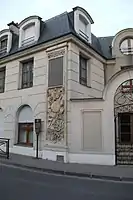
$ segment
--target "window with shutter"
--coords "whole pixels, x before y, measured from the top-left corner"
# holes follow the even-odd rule
[[[63,85],[63,57],[58,57],[60,58],[57,58],[49,60],[49,64],[48,79],[48,86],[50,87]]]

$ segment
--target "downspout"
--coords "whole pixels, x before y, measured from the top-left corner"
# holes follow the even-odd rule
[[[68,104],[67,106],[68,102],[67,104],[68,100],[67,102],[68,96],[68,42],[65,48],[65,77],[64,75],[65,81],[65,137],[66,143],[65,141],[66,149],[66,161],[67,163],[69,158],[68,157],[68,148],[69,150],[68,143],[68,126],[67,121],[68,123],[68,118],[67,114],[68,116],[67,112]]]

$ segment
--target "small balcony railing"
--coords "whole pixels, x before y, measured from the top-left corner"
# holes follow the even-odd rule
[[[5,48],[0,48],[0,54],[3,54],[7,52],[7,47],[3,47]]]
[[[28,45],[34,42],[35,37],[33,36],[31,37],[26,39],[22,41],[22,46]]]
[[[79,34],[86,40],[88,41],[89,37],[81,30],[79,30]]]
[[[0,138],[0,156],[5,157],[8,159],[9,159],[9,143],[10,139],[6,138]]]
[[[129,47],[125,48],[120,48],[120,50],[123,54],[128,55],[132,55],[133,53],[133,47]]]

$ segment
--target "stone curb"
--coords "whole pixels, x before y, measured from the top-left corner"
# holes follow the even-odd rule
[[[3,164],[7,164],[11,166],[21,167],[22,168],[34,170],[44,172],[46,172],[50,174],[58,174],[66,176],[70,176],[77,177],[86,178],[95,179],[106,180],[120,182],[120,181],[123,182],[133,182],[133,178],[127,177],[121,177],[101,175],[90,173],[73,172],[61,170],[55,169],[43,168],[39,167],[31,166],[28,165],[15,163],[11,162],[6,162],[5,160],[5,162],[0,160],[0,163]]]

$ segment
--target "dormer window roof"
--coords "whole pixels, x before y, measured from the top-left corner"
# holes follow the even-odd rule
[[[91,24],[93,24],[94,23],[91,17],[86,10],[80,7],[75,7],[74,9],[73,7],[74,15],[74,26],[75,30],[80,37],[83,37],[81,38],[85,40],[89,43],[91,43]]]
[[[38,41],[40,34],[40,22],[41,18],[37,16],[33,16],[29,17],[25,19],[18,25],[19,27],[19,47],[27,46],[34,43],[34,42]]]
[[[120,51],[125,55],[131,55],[132,54],[133,56],[133,38],[129,37],[127,38],[126,38],[121,42],[120,47]]]
[[[23,32],[24,32],[22,40],[22,46],[23,46],[33,43],[35,40],[35,23],[31,23],[33,24],[30,24],[27,26],[23,28]]]
[[[7,36],[3,36],[0,40],[0,54],[2,54],[6,52],[7,52],[7,48],[8,36],[6,35]]]
[[[10,51],[12,43],[12,32],[11,34],[10,30],[6,29],[4,31],[3,29],[0,33],[0,55],[3,54],[8,53]]]

